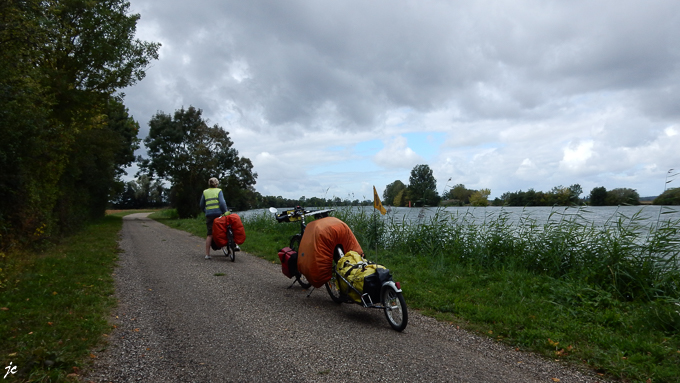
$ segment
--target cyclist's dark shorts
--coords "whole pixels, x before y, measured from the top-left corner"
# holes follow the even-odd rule
[[[212,235],[212,231],[213,221],[219,216],[214,216],[216,217],[206,217],[206,222],[207,232],[207,236]]]

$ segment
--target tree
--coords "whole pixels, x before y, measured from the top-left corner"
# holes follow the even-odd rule
[[[574,184],[570,186],[569,185],[568,191],[569,189],[569,202],[572,204],[578,204],[580,195],[584,192],[580,184]]]
[[[474,192],[474,190],[468,190],[464,184],[457,184],[446,193],[443,197],[449,200],[453,200],[462,206],[463,205],[470,203],[470,197]]]
[[[605,206],[606,202],[607,195],[607,191],[605,187],[601,186],[603,187],[596,187],[591,190],[590,194],[590,198],[589,198],[591,207],[592,206]]]
[[[124,209],[152,208],[159,207],[166,205],[166,198],[167,191],[160,180],[151,181],[148,175],[142,175],[135,180],[125,183],[123,188],[115,197],[112,202],[113,208]]]
[[[680,187],[676,188],[670,188],[665,190],[661,195],[654,199],[653,204],[656,205],[680,205]]]
[[[636,190],[628,188],[617,188],[607,192],[607,196],[605,200],[606,204],[610,206],[623,205],[640,205],[639,199],[640,199],[639,195]]]
[[[491,194],[490,189],[482,189],[474,192],[470,198],[470,202],[472,206],[488,206],[489,202],[488,201],[488,196]]]
[[[412,194],[413,202],[419,203],[423,205],[437,205],[439,201],[439,196],[436,190],[436,180],[433,175],[432,171],[428,165],[417,165],[412,169],[409,181],[409,188]]]
[[[237,150],[232,147],[233,143],[229,137],[229,133],[216,124],[210,127],[202,117],[202,111],[191,106],[187,109],[178,109],[173,116],[159,112],[149,121],[150,133],[144,140],[150,158],[140,158],[140,169],[171,183],[171,204],[176,207],[180,218],[195,217],[200,211],[199,204],[201,192],[207,187],[208,178],[217,177],[222,186],[226,186],[225,197],[230,208],[243,202],[239,198],[246,190],[252,192],[252,187],[256,182],[257,174],[252,172],[252,164],[250,160],[239,156]],[[238,201],[230,201],[227,196]]]
[[[65,167],[60,182],[60,195],[56,203],[55,212],[62,227],[75,228],[84,220],[102,217],[109,202],[111,193],[118,178],[124,174],[124,167],[129,166],[135,158],[134,151],[139,148],[139,140],[137,136],[139,129],[139,125],[128,113],[127,108],[118,100],[111,98],[104,112],[97,121],[99,125],[93,125],[91,129],[78,132],[75,136],[79,146],[79,150],[71,150],[68,155],[68,163]]]
[[[399,180],[395,180],[395,181],[387,185],[383,193],[383,199],[382,203],[385,205],[395,205],[394,200],[399,193],[407,187]]]
[[[401,207],[402,206],[407,206],[408,202],[412,200],[411,196],[411,192],[409,188],[405,188],[400,191],[395,197],[393,201],[393,206]]]
[[[41,0],[9,0],[0,2],[0,134],[0,214],[1,248],[18,239],[34,240],[33,234],[38,227],[46,227],[47,232],[64,230],[72,226],[63,219],[73,222],[105,213],[102,202],[108,198],[111,183],[108,179],[96,186],[81,184],[87,169],[77,169],[84,164],[95,163],[104,167],[97,180],[102,180],[112,174],[109,170],[118,166],[108,161],[123,161],[104,145],[116,134],[106,126],[110,122],[107,109],[112,96],[116,91],[141,80],[150,61],[157,58],[158,45],[133,39],[139,15],[128,15],[129,3],[123,0],[91,1]],[[70,192],[88,187],[88,201],[82,201]],[[82,161],[86,153],[96,156],[90,163]]]

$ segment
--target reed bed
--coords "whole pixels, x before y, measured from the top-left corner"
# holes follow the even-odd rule
[[[468,214],[455,214],[439,209],[429,218],[411,223],[403,217],[388,216],[384,219],[377,214],[347,209],[336,214],[352,227],[358,239],[370,249],[379,248],[388,253],[408,254],[415,257],[432,259],[437,267],[445,269],[455,264],[483,270],[497,270],[502,269],[519,270],[563,280],[579,280],[610,292],[619,299],[624,301],[639,300],[680,299],[680,220],[659,220],[653,223],[637,214],[630,217],[617,213],[603,225],[596,225],[582,217],[585,210],[581,208],[573,215],[555,208],[547,222],[539,222],[527,212],[512,220],[507,212],[486,215],[481,225],[479,219]]]

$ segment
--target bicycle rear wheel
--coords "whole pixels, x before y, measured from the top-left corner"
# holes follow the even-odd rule
[[[235,252],[233,248],[232,249],[229,245],[224,247],[223,246],[222,250],[225,256],[231,258],[229,259],[233,262],[235,262]]]

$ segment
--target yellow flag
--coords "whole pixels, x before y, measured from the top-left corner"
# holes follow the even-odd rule
[[[374,208],[380,211],[382,215],[385,215],[386,214],[386,210],[382,205],[381,201],[376,190],[375,186],[373,186],[374,192]]]

